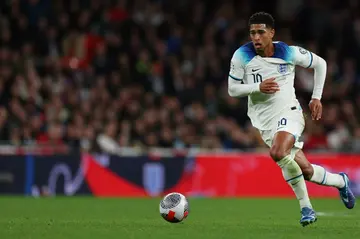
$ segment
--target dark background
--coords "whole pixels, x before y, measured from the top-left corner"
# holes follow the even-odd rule
[[[203,1],[197,0],[167,1],[136,0],[132,1],[84,0],[53,1],[47,0],[5,0],[0,2],[0,136],[3,145],[47,145],[68,147],[72,150],[117,152],[129,147],[138,150],[145,150],[152,147],[253,150],[265,148],[258,133],[252,128],[246,115],[246,99],[231,99],[227,93],[227,77],[232,53],[242,44],[248,41],[247,19],[255,12],[260,10],[270,12],[276,20],[276,38],[289,44],[302,46],[327,59],[328,71],[323,97],[324,113],[321,121],[316,123],[308,119],[304,137],[306,150],[360,151],[359,111],[360,103],[359,84],[360,10],[358,1],[335,1],[285,0]],[[312,70],[298,68],[296,79],[296,93],[306,112],[312,91],[313,83]]]

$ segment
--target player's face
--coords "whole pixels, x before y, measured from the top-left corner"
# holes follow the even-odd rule
[[[267,28],[265,24],[254,24],[250,25],[250,36],[254,46],[257,51],[263,51],[268,45],[272,43],[272,39],[274,35],[274,29],[268,28]]]

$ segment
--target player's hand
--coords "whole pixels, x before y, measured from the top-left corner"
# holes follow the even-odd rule
[[[309,107],[311,111],[312,120],[320,120],[322,115],[322,104],[320,100],[318,99],[312,99],[309,104]]]
[[[272,94],[280,90],[279,85],[275,82],[275,78],[269,78],[260,83],[260,91],[263,93],[268,94]]]

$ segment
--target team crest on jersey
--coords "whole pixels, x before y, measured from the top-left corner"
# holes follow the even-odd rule
[[[282,74],[285,74],[287,72],[288,66],[287,64],[279,64],[278,68],[278,72]]]
[[[308,51],[301,47],[297,47],[299,48],[299,52],[302,54],[306,54],[307,52]]]

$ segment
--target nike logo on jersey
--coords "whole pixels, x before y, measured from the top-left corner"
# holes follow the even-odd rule
[[[259,68],[257,69],[252,69],[252,72],[255,72],[261,69]]]

